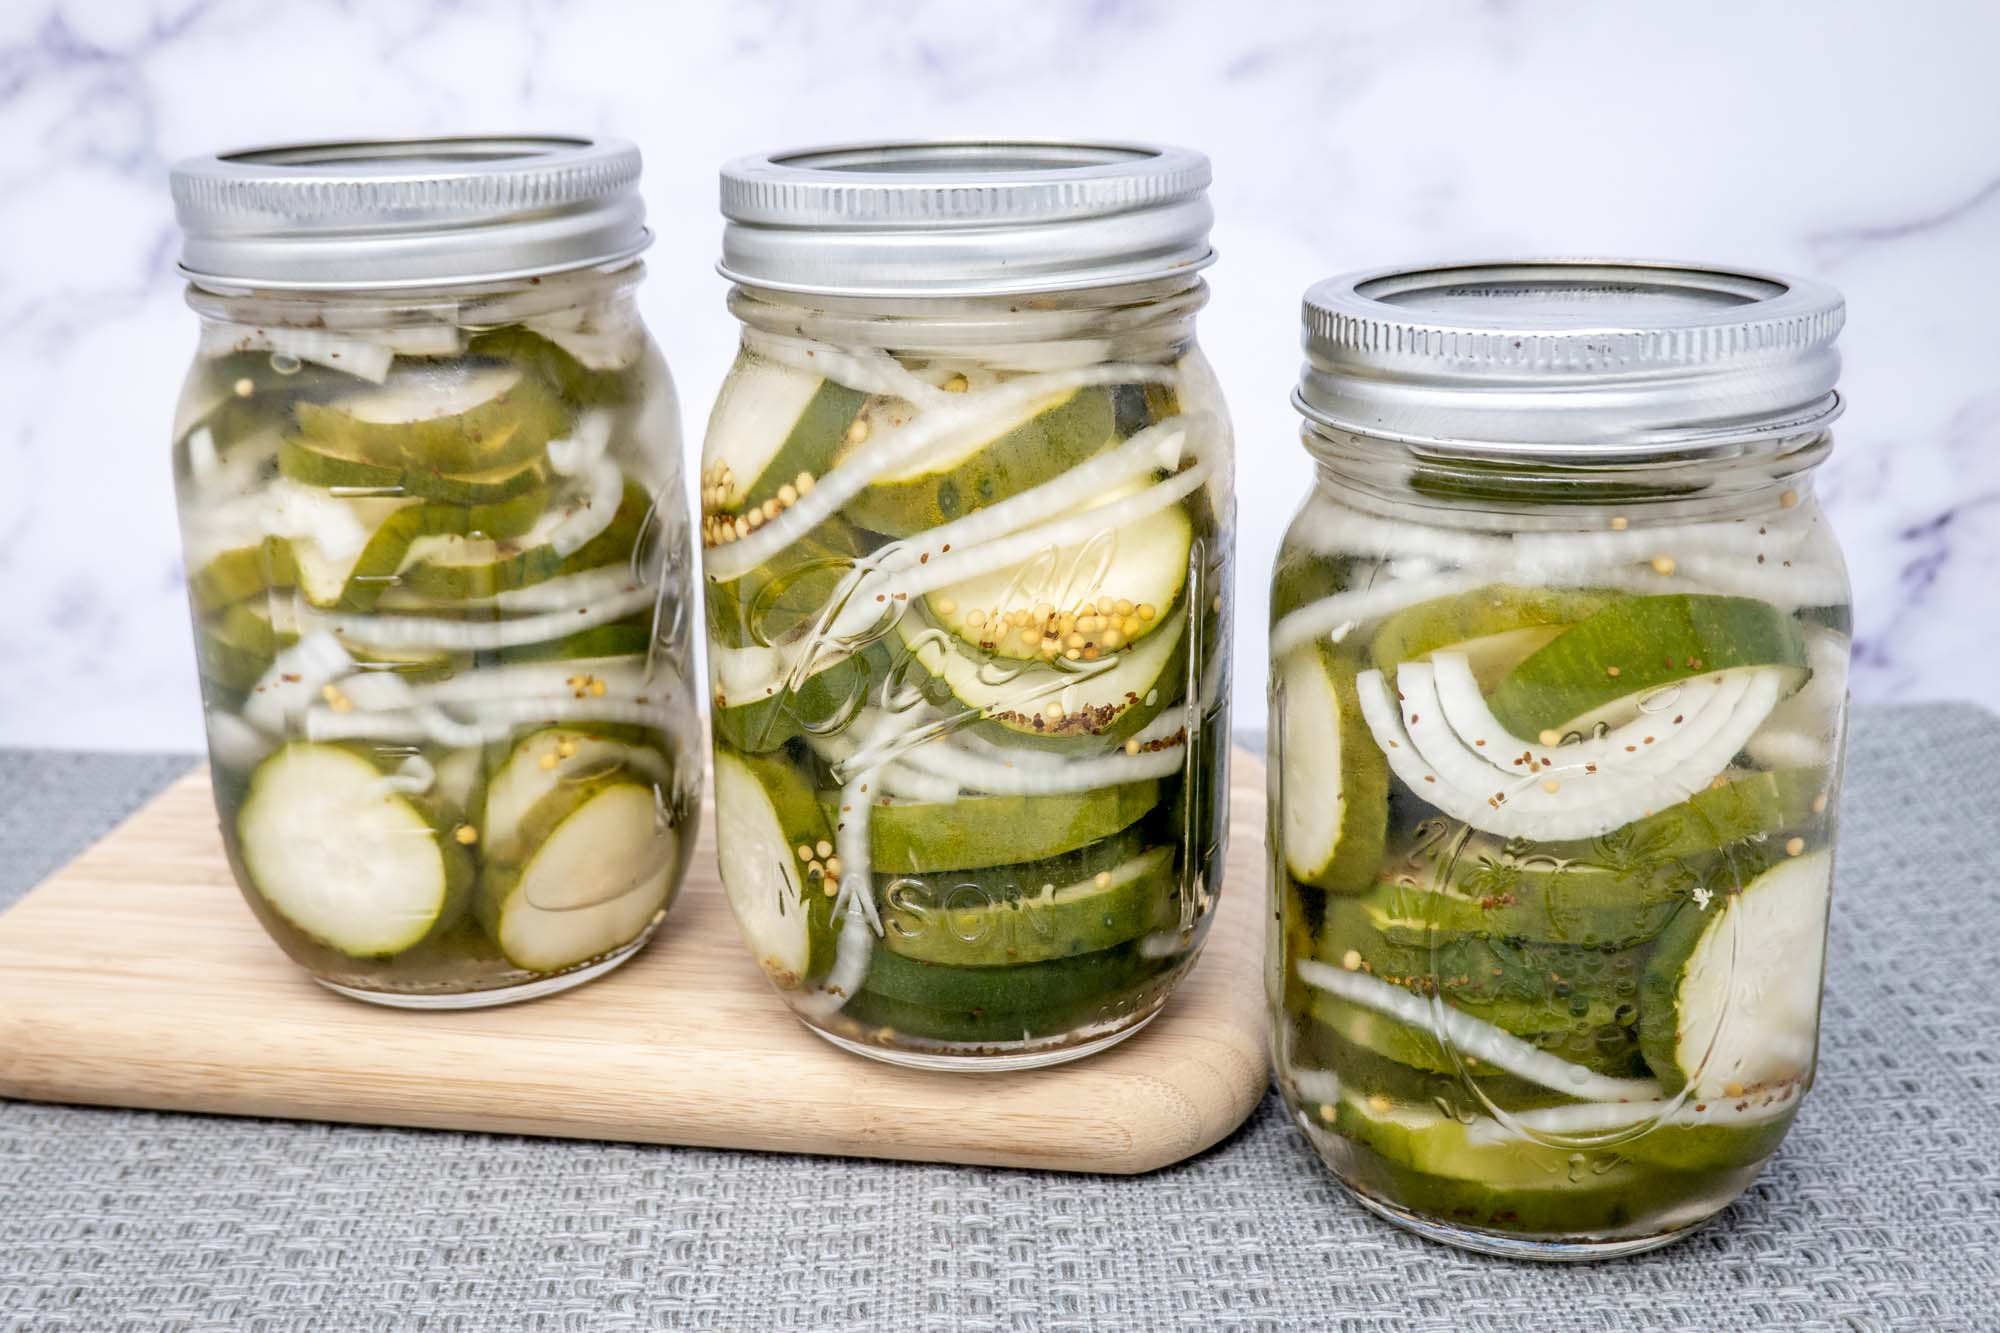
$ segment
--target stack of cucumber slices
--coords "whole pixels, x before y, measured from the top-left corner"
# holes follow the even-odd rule
[[[1152,364],[1013,374],[765,337],[744,351],[711,417],[701,487],[720,869],[740,926],[761,967],[809,1023],[842,1039],[892,1051],[1000,1055],[1101,1037],[1149,1017],[1203,938],[1220,838],[1212,789],[1225,782],[1226,682],[1219,646],[1227,584],[1225,475],[1218,421],[1178,405],[1179,366]]]
[[[282,945],[323,978],[364,991],[436,994],[504,988],[614,957],[650,932],[680,881],[698,764],[688,753],[696,723],[679,640],[654,641],[669,545],[653,508],[663,441],[640,439],[648,400],[667,390],[639,341],[620,356],[518,323],[369,339],[276,329],[220,346],[193,377],[175,453],[197,646],[226,840],[251,904]]]
[[[1831,810],[1847,641],[1811,608],[1699,586],[1686,590],[1574,560],[1574,584],[1505,583],[1505,538],[1430,553],[1465,569],[1387,578],[1366,552],[1291,550],[1274,587],[1273,826],[1280,880],[1281,1082],[1315,1140],[1354,1185],[1400,1206],[1474,1228],[1528,1234],[1635,1234],[1703,1215],[1734,1195],[1777,1146],[1811,1077],[1831,865]],[[1409,560],[1422,537],[1363,528],[1369,540],[1401,544],[1385,558]],[[1540,559],[1563,555],[1560,541],[1542,537]]]

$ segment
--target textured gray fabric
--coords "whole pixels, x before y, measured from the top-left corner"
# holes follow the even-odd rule
[[[2000,939],[2000,720],[1968,707],[1862,711],[1853,731],[1820,1080],[1775,1164],[1720,1221],[1658,1254],[1582,1268],[1552,1268],[1461,1255],[1399,1233],[1349,1203],[1269,1098],[1243,1131],[1199,1159],[1145,1178],[1113,1179],[0,1104],[0,1330],[709,1329],[1535,1329],[2000,1329],[2000,1060],[1995,941]],[[103,828],[177,767],[172,761],[17,755],[0,770],[0,899]]]

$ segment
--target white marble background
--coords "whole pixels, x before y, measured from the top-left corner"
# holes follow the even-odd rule
[[[576,127],[625,133],[643,147],[656,244],[643,303],[682,383],[692,449],[734,341],[715,275],[714,166],[727,155],[780,145],[892,134],[1118,135],[1188,142],[1214,158],[1220,251],[1203,335],[1237,416],[1241,482],[1239,709],[1250,726],[1263,719],[1265,583],[1278,535],[1308,477],[1286,397],[1296,368],[1296,296],[1309,279],[1362,264],[1505,252],[1617,252],[1739,262],[1817,273],[1847,291],[1847,416],[1822,485],[1853,564],[1861,641],[1855,692],[1866,699],[1992,698],[2000,678],[2000,336],[2000,5],[1932,3],[1459,3],[944,3],[778,0],[728,5],[355,0],[336,5],[225,0],[6,0],[0,26],[0,744],[196,748],[201,734],[169,489],[166,431],[195,328],[180,299],[165,168],[183,154],[303,137]]]

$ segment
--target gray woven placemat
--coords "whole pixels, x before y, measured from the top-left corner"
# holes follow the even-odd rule
[[[1346,1200],[1269,1099],[1240,1134],[1198,1159],[1146,1178],[1118,1179],[221,1119],[0,1103],[0,1328],[15,1330],[625,1329],[1534,1329],[2000,1329],[2000,1059],[2000,949],[2000,720],[1968,707],[1861,710],[1853,732],[1819,1084],[1774,1165],[1719,1222],[1658,1254],[1584,1268],[1552,1268],[1458,1255],[1389,1229]],[[15,754],[0,765],[0,903],[7,902],[186,765],[186,759]]]

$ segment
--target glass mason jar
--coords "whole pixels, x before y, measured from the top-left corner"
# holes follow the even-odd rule
[[[618,965],[650,936],[682,881],[700,792],[699,716],[690,681],[688,525],[680,501],[678,409],[670,377],[633,304],[645,242],[637,150],[616,141],[512,139],[307,145],[189,160],[173,172],[191,304],[201,317],[201,338],[174,427],[173,460],[216,802],[228,855],[249,905],[278,944],[325,986],[355,997],[408,1008],[486,1006],[563,989]]]
[[[1305,296],[1306,365],[1296,400],[1318,476],[1284,541],[1273,582],[1270,782],[1275,926],[1268,962],[1278,1083],[1315,1150],[1365,1205],[1412,1230],[1470,1248],[1548,1258],[1587,1258],[1661,1245],[1720,1210],[1745,1189],[1778,1146],[1813,1076],[1842,746],[1851,615],[1844,563],[1812,492],[1812,471],[1830,450],[1842,300],[1826,286],[1777,275],[1629,263],[1523,262],[1377,272],[1322,282]]]
[[[808,1027],[846,1049],[895,1063],[942,1068],[1022,1067],[1078,1058],[1128,1036],[1156,1014],[1201,948],[1220,881],[1226,788],[1232,495],[1229,423],[1215,380],[1194,341],[1208,249],[1207,160],[1192,152],[1135,145],[891,144],[745,159],[724,168],[725,272],[744,339],[709,422],[700,487],[720,870],[745,939],[772,982]]]

